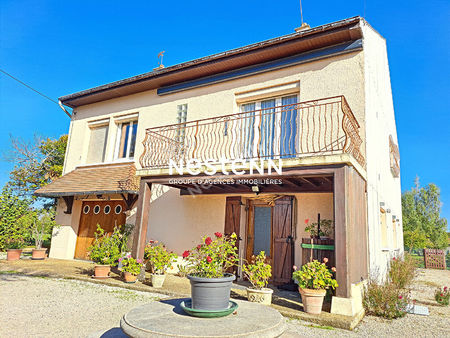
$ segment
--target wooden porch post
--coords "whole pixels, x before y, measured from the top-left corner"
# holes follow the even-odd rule
[[[353,167],[345,166],[335,170],[334,183],[334,209],[335,231],[336,278],[339,285],[336,292],[337,297],[342,297],[347,298],[352,296],[351,291],[351,284],[360,282],[368,277],[367,226],[367,215],[366,211],[367,207],[365,187],[367,182],[359,175]]]
[[[334,192],[333,196],[334,206],[335,234],[335,246],[336,270],[336,278],[339,285],[336,291],[336,296],[347,298],[351,296],[350,291],[348,264],[348,253],[347,230],[347,181],[347,167],[336,168],[334,179]]]
[[[147,233],[151,193],[151,183],[144,179],[141,179],[140,185],[139,196],[137,204],[136,220],[133,239],[132,254],[135,258],[139,259],[143,259]]]

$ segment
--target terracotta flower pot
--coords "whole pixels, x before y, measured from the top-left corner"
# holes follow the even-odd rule
[[[97,278],[109,278],[109,273],[111,268],[110,265],[95,265],[94,273],[94,277]]]
[[[163,286],[165,279],[166,275],[164,274],[151,274],[151,280],[152,286],[156,288],[160,288]]]
[[[124,279],[125,282],[128,283],[135,283],[137,279],[137,276],[132,274],[129,272],[124,271],[123,273]]]
[[[270,305],[272,300],[272,298],[273,290],[268,288],[258,289],[247,288],[247,295],[248,301],[258,303],[265,305]]]
[[[320,314],[322,309],[323,301],[326,294],[326,290],[305,289],[299,288],[299,292],[300,292],[304,309],[305,312],[312,314]]]
[[[44,260],[46,256],[46,249],[44,248],[42,249],[33,249],[32,252],[32,260]]]
[[[22,252],[22,249],[7,249],[7,261],[10,261],[19,260]]]

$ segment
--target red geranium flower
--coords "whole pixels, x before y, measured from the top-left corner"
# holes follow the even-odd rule
[[[183,258],[187,258],[190,254],[191,253],[187,250],[183,252],[182,256]]]
[[[212,258],[209,256],[208,255],[206,259],[208,263],[211,263],[212,262]]]
[[[305,219],[305,224],[308,224],[309,220],[310,219]]]
[[[394,258],[393,256],[393,260],[396,260],[395,256]]]
[[[218,232],[215,232],[215,236],[218,238],[221,238],[223,236],[222,233]]]
[[[442,292],[440,295],[442,298],[444,296]]]
[[[200,243],[198,246],[197,244],[197,249],[201,249],[202,245]]]
[[[402,296],[397,297],[400,299],[402,299]]]
[[[444,291],[447,291],[448,288],[446,287],[444,287]]]
[[[208,245],[210,245],[212,243],[212,239],[209,237],[208,236],[205,240],[205,244]]]

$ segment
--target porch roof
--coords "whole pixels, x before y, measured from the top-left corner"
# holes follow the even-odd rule
[[[136,175],[136,169],[133,163],[121,163],[117,164],[95,165],[79,167],[57,179],[49,184],[35,191],[33,195],[44,197],[57,197],[81,195],[125,193],[132,194],[137,194],[139,189],[138,178]]]

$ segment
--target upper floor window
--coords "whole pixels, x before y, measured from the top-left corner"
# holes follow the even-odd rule
[[[129,121],[118,124],[118,128],[116,142],[115,158],[124,159],[133,159],[135,154],[135,149],[137,129],[138,124],[136,119],[135,121]]]
[[[88,152],[87,157],[87,163],[99,163],[104,162],[105,158],[106,146],[108,134],[108,125],[90,126],[90,135]]]

